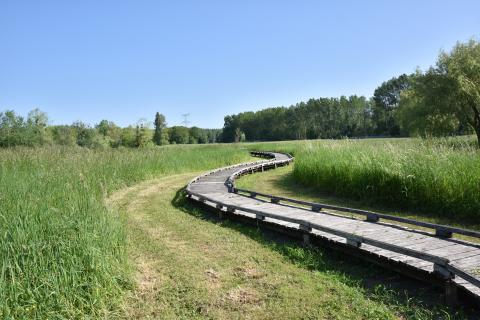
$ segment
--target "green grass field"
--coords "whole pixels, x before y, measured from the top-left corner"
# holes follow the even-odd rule
[[[128,270],[128,258],[126,254],[126,223],[118,213],[107,211],[104,202],[105,197],[113,191],[145,179],[184,172],[204,170],[249,160],[248,152],[236,146],[216,146],[204,147],[178,146],[159,149],[135,150],[128,149],[114,150],[93,150],[78,148],[9,149],[0,151],[0,259],[1,263],[0,284],[0,318],[71,318],[89,315],[97,317],[117,307],[124,291],[132,286]]]
[[[220,226],[205,219],[200,212],[193,213],[174,202],[176,193],[194,173],[249,160],[248,149],[283,150],[295,153],[296,162],[292,178],[315,191],[326,191],[349,198],[381,203],[390,201],[393,206],[415,208],[420,212],[456,219],[477,219],[474,213],[479,207],[479,154],[464,140],[444,140],[433,143],[406,139],[402,140],[325,141],[198,146],[172,146],[140,150],[124,149],[93,150],[78,148],[0,149],[0,260],[2,264],[0,278],[0,318],[101,318],[125,315],[135,317],[165,314],[174,318],[191,316],[220,318],[241,317],[244,311],[252,317],[274,318],[282,312],[282,302],[292,299],[292,310],[304,310],[306,317],[329,317],[335,314],[359,318],[432,318],[444,313],[427,309],[417,300],[397,299],[393,302],[383,294],[376,295],[364,290],[358,281],[364,274],[361,268],[357,276],[348,275],[344,278],[331,268],[327,270],[308,267],[323,252],[312,252],[290,245],[284,246],[262,240],[250,229],[238,231],[238,226]],[[139,189],[127,195],[133,204],[144,193],[159,201],[154,208],[142,203],[136,211],[122,204],[125,198],[111,199],[141,182],[168,176],[174,179],[170,188],[152,193]],[[138,278],[138,255],[149,254],[161,279],[179,279],[151,297],[138,289],[149,285],[147,280]],[[243,285],[243,276],[228,276],[239,257],[275,274],[273,278]],[[214,275],[225,273],[225,282],[217,293],[211,293],[212,288],[195,287],[199,276],[211,262]],[[230,252],[206,263],[203,256],[194,254],[196,240],[221,252]],[[148,216],[153,234],[147,239],[133,220],[137,214]],[[298,302],[289,295],[303,290],[319,297]],[[177,245],[193,255],[187,262],[175,256]],[[178,218],[196,226],[190,235],[174,221]],[[204,293],[212,294],[216,303],[208,306]],[[270,280],[282,288],[293,286],[292,291],[269,286]],[[194,266],[195,275],[186,275],[189,263]],[[156,246],[170,249],[155,256]],[[149,297],[160,305],[150,307]],[[246,301],[247,306],[237,306],[237,301]],[[287,278],[281,276],[282,269],[289,272]],[[324,314],[314,310],[312,306],[324,309]],[[112,204],[109,209],[106,203],[107,197]],[[266,313],[266,306],[272,309],[272,313]],[[250,248],[242,257],[241,251]],[[293,260],[290,255],[300,255]]]

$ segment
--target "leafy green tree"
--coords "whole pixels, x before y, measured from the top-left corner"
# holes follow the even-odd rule
[[[61,125],[57,126],[53,126],[51,130],[54,143],[57,144],[67,146],[73,146],[77,144],[77,136],[76,131],[73,127],[66,125]]]
[[[114,125],[113,122],[109,122],[108,120],[101,120],[95,127],[99,133],[105,137],[107,136],[110,129],[110,127]]]
[[[129,127],[122,128],[121,131],[121,146],[128,147],[136,147],[136,134],[135,129],[131,126],[127,126]]]
[[[181,126],[174,126],[170,128],[169,129],[169,133],[170,143],[173,144],[185,144],[189,143],[190,139],[189,138],[189,130],[187,127]]]
[[[108,144],[112,147],[117,147],[122,144],[121,133],[121,128],[119,127],[113,122],[106,120],[101,120],[95,127],[100,136],[97,140],[96,144],[100,144],[103,145]]]
[[[445,135],[458,133],[467,123],[476,133],[479,146],[480,146],[480,44],[476,41],[472,40],[467,43],[459,43],[449,52],[442,52],[439,56],[436,66],[429,69],[424,73],[417,72],[411,89],[405,93],[405,102],[401,104],[400,120],[404,128],[411,132],[419,132],[420,134]]]
[[[189,129],[190,143],[195,143],[204,144],[208,142],[208,138],[207,133],[208,129],[202,129],[194,126]]]
[[[442,52],[439,57],[436,68],[429,71],[443,78],[440,84],[444,93],[445,100],[441,101],[441,108],[449,113],[453,112],[460,121],[465,121],[473,128],[476,133],[479,147],[480,147],[480,43],[472,39],[466,43],[457,43],[455,47],[449,52]],[[428,99],[432,99],[431,95]]]
[[[28,145],[42,145],[50,141],[51,138],[48,133],[47,129],[48,121],[48,117],[46,113],[37,108],[32,110],[28,113],[27,122],[27,129],[26,127],[27,133]]]
[[[26,133],[24,120],[21,116],[17,116],[13,110],[9,110],[0,113],[0,147],[10,147],[18,145],[22,145],[26,144],[25,139],[25,133]]]
[[[88,125],[80,121],[79,121],[72,123],[72,128],[73,128],[76,134],[76,142],[79,146],[86,147],[91,147],[93,146],[96,133],[95,130]]]
[[[372,111],[372,102],[364,97],[354,96],[347,97],[343,96],[339,98],[327,98],[313,99],[288,107],[277,107],[260,110],[256,112],[245,112],[235,115],[226,116],[222,134],[222,142],[235,142],[242,141],[242,132],[248,141],[306,139],[333,138],[367,136],[373,132]]]
[[[437,104],[431,105],[426,103],[422,91],[426,89],[426,85],[433,88],[435,79],[422,75],[418,75],[411,89],[402,92],[402,99],[396,117],[403,133],[412,136],[421,136],[425,137],[432,136],[445,136],[454,134],[459,126],[458,118],[452,113],[448,113],[443,110],[436,108]]]
[[[375,90],[373,98],[374,103],[373,108],[373,120],[376,125],[376,134],[384,134],[394,136],[399,135],[400,129],[396,120],[395,113],[400,103],[401,92],[409,88],[411,77],[403,73],[401,76],[393,78],[383,83]]]
[[[157,112],[155,116],[155,119],[154,124],[155,130],[153,138],[153,140],[156,145],[160,145],[165,144],[166,138],[165,140],[165,136],[163,132],[164,131],[166,127],[166,123],[165,116]]]
[[[140,119],[137,123],[135,133],[135,146],[140,148],[149,146],[152,142],[152,137],[149,128],[150,125],[146,119]]]

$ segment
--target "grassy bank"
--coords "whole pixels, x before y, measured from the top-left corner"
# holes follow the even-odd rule
[[[437,216],[454,221],[479,223],[480,203],[480,153],[470,139],[464,138],[434,140],[407,139],[389,140],[385,139],[365,140],[320,141],[296,143],[287,142],[283,143],[264,144],[253,148],[266,148],[294,152],[296,159],[293,174],[296,180],[306,186],[314,187],[317,191],[360,201],[369,204],[380,204],[395,209],[407,209],[429,216]]]
[[[102,200],[112,191],[147,178],[188,171],[198,171],[243,161],[249,158],[247,151],[234,146],[218,146],[179,146],[142,150],[93,150],[78,148],[9,149],[0,151],[0,318],[45,318],[99,316],[119,304],[120,293],[131,284],[128,272],[125,225],[121,217],[113,213],[108,213]]]

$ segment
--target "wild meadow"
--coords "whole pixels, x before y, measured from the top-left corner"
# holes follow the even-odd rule
[[[296,159],[293,174],[296,181],[306,186],[312,187],[319,192],[361,201],[370,204],[379,204],[394,209],[405,209],[429,216],[446,218],[446,220],[478,223],[480,219],[480,152],[473,137],[459,137],[455,138],[419,139],[378,139],[324,140],[265,144],[260,147],[294,153]]]
[[[92,150],[84,148],[17,148],[0,150],[0,318],[71,318],[89,315],[97,316],[118,304],[122,291],[131,286],[126,253],[126,234],[124,219],[114,212],[109,212],[104,204],[105,197],[113,191],[148,178],[188,171],[199,171],[244,161],[249,158],[248,152],[237,147],[216,145],[207,147],[177,146],[139,150],[129,149]]]
[[[189,145],[174,145],[141,149],[91,149],[76,147],[11,148],[0,150],[0,318],[61,318],[104,317],[122,313],[126,293],[135,291],[139,284],[133,275],[132,252],[143,259],[147,257],[134,244],[159,247],[149,253],[155,261],[168,254],[170,261],[156,271],[160,278],[165,267],[172,271],[182,262],[182,270],[196,270],[198,279],[204,276],[203,265],[217,286],[216,268],[225,267],[222,273],[234,275],[225,282],[224,295],[218,297],[218,305],[210,306],[203,296],[203,282],[190,282],[179,271],[174,274],[180,280],[170,283],[167,291],[156,288],[157,298],[170,306],[167,310],[177,316],[188,312],[201,318],[213,314],[219,317],[231,315],[246,308],[257,315],[259,305],[268,306],[273,300],[261,297],[279,293],[274,289],[266,291],[254,281],[244,285],[253,286],[252,292],[238,289],[240,278],[231,270],[238,258],[232,256],[228,269],[223,258],[215,253],[207,263],[204,255],[192,254],[180,263],[174,253],[183,250],[184,226],[178,225],[177,215],[185,215],[185,209],[173,204],[175,193],[196,173],[250,159],[248,149],[290,151],[296,158],[293,173],[294,180],[321,192],[385,204],[394,208],[405,207],[434,215],[452,216],[456,219],[476,219],[480,208],[480,157],[473,140],[469,138],[435,140],[402,139],[342,140],[327,140],[245,144]],[[142,232],[134,228],[140,222],[134,217],[149,204],[133,205],[147,190],[132,189],[125,204],[130,212],[126,217],[122,210],[111,210],[105,202],[114,192],[142,181],[184,173],[164,196],[162,189],[148,189],[149,200],[162,199],[156,206],[152,201],[151,222],[142,220]],[[237,234],[235,225],[231,231],[219,231],[218,227],[202,222],[205,244],[198,249],[206,250],[215,243],[223,243],[222,250],[236,252],[248,245],[257,246]],[[384,308],[384,296],[371,305],[368,296],[356,282],[342,301],[324,300],[321,308],[350,304],[355,299],[362,304],[360,315]],[[260,295],[241,307],[232,302],[238,293]],[[402,308],[388,307],[388,314],[415,312],[424,309],[402,304]],[[337,290],[348,290],[331,282],[329,272],[320,275]],[[242,259],[257,261],[258,248],[248,253]],[[140,311],[126,311],[143,314],[151,303],[141,300]],[[238,237],[247,241],[239,247],[227,242]],[[277,270],[269,262],[256,268]],[[298,287],[285,286],[285,297]],[[192,225],[197,219],[181,216]],[[197,304],[201,299],[205,303],[199,310]],[[147,235],[149,240],[135,239]],[[274,301],[282,306],[282,298]],[[154,309],[161,314],[160,305]],[[199,235],[196,230],[191,237]],[[189,265],[200,266],[193,269]]]

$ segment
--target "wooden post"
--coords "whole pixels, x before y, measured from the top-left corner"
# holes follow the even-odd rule
[[[458,288],[454,282],[452,281],[455,275],[443,265],[435,263],[434,266],[434,272],[438,274],[441,277],[446,280],[445,283],[445,303],[450,306],[457,306],[459,302],[458,299]]]
[[[303,242],[305,246],[309,246],[311,244],[310,237],[310,233],[312,230],[312,228],[308,225],[299,224],[299,229],[303,231]]]
[[[256,218],[257,220],[261,220],[261,221],[265,220],[265,216],[258,214],[256,214]]]
[[[217,204],[216,207],[218,215],[218,217],[221,221],[224,217],[224,212],[222,210],[223,206],[221,204]]]
[[[310,238],[310,234],[308,233],[304,233],[303,236],[303,243],[305,246],[309,246],[311,243]]]
[[[378,215],[371,213],[367,213],[366,221],[371,222],[378,222],[379,219]]]
[[[448,280],[445,284],[445,303],[449,306],[454,307],[459,305],[458,292],[458,288],[452,280]]]
[[[348,238],[346,240],[346,244],[353,247],[359,248],[361,246],[361,242],[358,241],[354,239]]]
[[[436,228],[435,231],[435,235],[439,237],[446,238],[452,238],[452,232],[448,230],[441,228]]]

